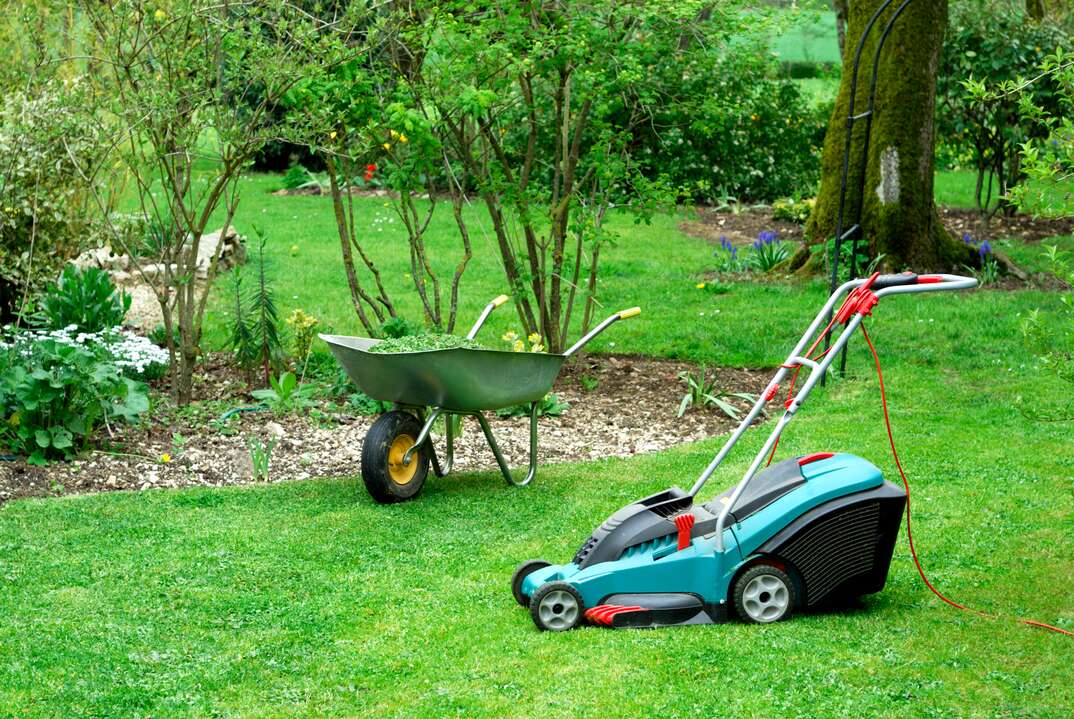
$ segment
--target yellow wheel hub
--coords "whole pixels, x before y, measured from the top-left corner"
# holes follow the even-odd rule
[[[401,485],[406,485],[413,479],[417,472],[420,460],[419,453],[414,453],[411,457],[409,464],[404,464],[403,458],[405,454],[415,443],[414,438],[407,434],[400,434],[393,440],[388,452],[388,473],[394,483]]]

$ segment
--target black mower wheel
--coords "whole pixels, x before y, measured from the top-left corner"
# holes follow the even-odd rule
[[[528,575],[537,570],[550,566],[550,562],[540,559],[536,559],[523,562],[518,566],[513,574],[511,581],[512,594],[519,605],[526,607],[530,607],[530,598],[522,593],[522,584]]]
[[[741,574],[735,582],[733,589],[733,599],[736,612],[745,621],[753,623],[770,623],[787,619],[791,614],[797,602],[797,593],[795,583],[786,571],[769,564],[757,564]]]
[[[403,457],[407,450],[413,446],[423,426],[415,416],[407,412],[398,410],[386,413],[376,420],[365,436],[361,459],[361,475],[367,490],[374,500],[383,504],[402,502],[414,498],[421,490],[428,473],[430,461],[427,451],[423,449],[415,453],[408,464],[403,464]]]
[[[543,631],[567,631],[579,625],[584,615],[584,603],[578,591],[571,585],[565,582],[556,581],[543,584],[536,590],[531,598],[530,605],[531,616],[537,628]]]

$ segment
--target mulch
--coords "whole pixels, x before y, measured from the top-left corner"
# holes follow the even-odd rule
[[[142,490],[165,487],[242,485],[255,482],[248,446],[249,438],[277,439],[271,458],[271,482],[333,476],[358,477],[362,440],[375,418],[338,413],[318,422],[306,414],[277,416],[265,411],[236,414],[223,435],[208,417],[167,409],[139,428],[128,428],[112,438],[109,448],[86,453],[74,460],[36,468],[21,461],[0,463],[0,504],[11,499],[119,490]],[[570,406],[562,416],[539,419],[539,460],[541,464],[583,461],[661,451],[671,446],[729,432],[737,423],[713,408],[690,408],[682,418],[675,416],[685,389],[678,373],[697,369],[691,363],[626,355],[583,356],[564,367],[553,391]],[[196,398],[230,398],[236,407],[250,404],[243,378],[219,355],[207,357],[197,377]],[[496,471],[496,463],[475,420],[467,418],[455,446],[456,472]],[[491,427],[511,467],[524,468],[528,462],[528,418],[501,418],[489,413]],[[718,369],[720,385],[726,391],[760,393],[770,377],[770,370]],[[428,481],[453,481],[450,477]],[[437,438],[439,453],[444,443]]]

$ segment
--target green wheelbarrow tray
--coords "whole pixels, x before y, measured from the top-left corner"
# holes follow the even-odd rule
[[[458,348],[399,353],[376,353],[368,351],[381,340],[331,335],[321,335],[350,378],[363,393],[377,400],[415,407],[437,407],[449,412],[468,413],[501,408],[538,401],[549,392],[567,355]]]
[[[369,350],[382,340],[334,335],[320,335],[356,386],[371,398],[395,404],[396,409],[380,417],[366,435],[362,456],[362,477],[371,495],[379,502],[395,502],[416,497],[424,481],[429,461],[438,477],[450,472],[453,462],[453,415],[475,416],[494,454],[501,472],[510,485],[524,486],[535,477],[537,456],[537,418],[539,402],[551,389],[565,361],[614,322],[641,314],[639,308],[631,308],[608,317],[562,354],[553,354],[460,348],[394,353],[376,353]],[[483,412],[528,403],[530,407],[530,445],[529,472],[523,480],[513,478]],[[429,437],[433,424],[441,415],[445,416],[446,455],[442,464]],[[491,312],[509,299],[502,295],[488,304],[466,337],[473,339]]]

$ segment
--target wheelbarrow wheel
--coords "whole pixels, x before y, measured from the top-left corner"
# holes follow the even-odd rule
[[[414,498],[421,490],[428,473],[430,461],[427,450],[423,449],[413,454],[408,465],[403,462],[404,454],[414,445],[422,426],[415,416],[405,411],[392,411],[380,417],[366,434],[362,449],[361,472],[366,489],[376,502],[384,504],[401,502]]]

